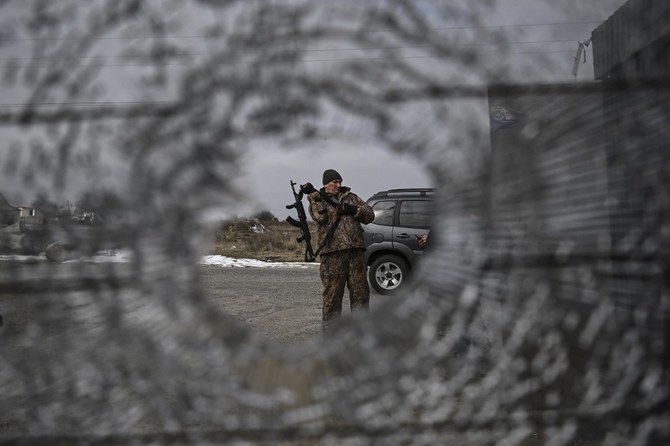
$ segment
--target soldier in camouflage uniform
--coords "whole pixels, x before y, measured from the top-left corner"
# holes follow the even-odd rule
[[[350,188],[341,186],[342,178],[337,171],[328,168],[323,175],[323,187],[318,192],[309,183],[302,187],[308,195],[309,211],[312,218],[317,224],[317,245],[320,249],[320,274],[323,286],[323,328],[324,334],[331,319],[341,316],[345,284],[349,291],[351,310],[367,309],[369,305],[369,294],[364,253],[365,245],[361,224],[371,223],[374,219],[374,212],[367,203],[351,192]]]

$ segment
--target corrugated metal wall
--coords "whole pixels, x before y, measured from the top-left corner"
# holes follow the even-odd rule
[[[670,0],[629,0],[592,33],[594,68],[594,78],[605,82],[634,79],[643,81],[625,86],[619,91],[606,83],[602,96],[603,131],[606,153],[609,190],[608,196],[612,250],[618,260],[612,264],[612,299],[618,303],[619,317],[632,320],[639,311],[653,312],[655,307],[659,310],[657,315],[647,320],[650,336],[647,342],[655,354],[664,355],[668,365],[668,352],[663,340],[670,336],[670,324],[667,311],[662,310],[669,305],[666,298],[670,284],[667,260],[670,248],[668,223],[663,216],[668,205],[665,180],[669,176],[670,154],[667,147],[670,136],[670,91],[666,86],[658,85],[653,89],[644,80],[667,78],[670,74]]]
[[[505,307],[514,309],[513,299],[524,295],[523,283],[551,283],[551,298],[546,308],[548,314],[593,314],[603,308],[611,309],[609,316],[618,326],[616,337],[633,330],[644,334],[650,355],[670,365],[667,341],[670,337],[669,289],[670,227],[666,214],[670,201],[665,178],[670,177],[670,125],[670,98],[667,90],[626,88],[618,92],[605,83],[595,83],[588,92],[557,87],[555,93],[510,95],[503,91],[489,90],[489,104],[492,112],[490,191],[487,220],[494,243],[508,236],[510,240],[505,256],[493,264],[493,270],[501,273],[508,286]],[[576,350],[574,363],[581,364],[591,353]],[[501,109],[507,110],[507,120],[500,126]]]
[[[670,73],[670,0],[629,0],[592,33],[594,68],[594,73],[597,80],[617,79],[644,76],[657,76]]]

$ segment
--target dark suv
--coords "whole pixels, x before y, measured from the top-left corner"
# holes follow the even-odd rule
[[[394,189],[378,192],[366,201],[376,213],[373,223],[363,226],[366,245],[366,263],[368,267],[368,279],[374,290],[381,294],[389,294],[397,291],[407,284],[411,272],[423,252],[417,241],[418,237],[428,234],[433,208],[434,189],[426,188],[415,188],[411,189]]]

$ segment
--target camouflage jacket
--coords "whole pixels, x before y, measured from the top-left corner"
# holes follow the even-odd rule
[[[329,244],[323,247],[320,253],[325,254],[346,249],[357,248],[366,249],[361,224],[371,223],[374,219],[374,212],[369,205],[346,187],[341,187],[339,195],[327,194],[334,204],[347,203],[357,207],[356,213],[352,215],[341,215],[339,223]],[[325,189],[308,194],[309,212],[312,218],[317,224],[317,246],[320,246],[332,224],[336,221],[338,214],[336,207],[323,200],[321,193],[325,194]]]

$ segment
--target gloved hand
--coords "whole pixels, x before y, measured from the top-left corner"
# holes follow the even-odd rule
[[[338,214],[343,215],[355,215],[357,211],[357,206],[347,203],[340,203],[337,210]]]
[[[309,195],[310,194],[314,192],[316,192],[316,190],[312,184],[308,182],[303,185],[300,186],[300,190],[304,193]]]

